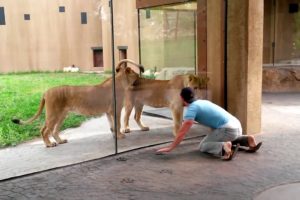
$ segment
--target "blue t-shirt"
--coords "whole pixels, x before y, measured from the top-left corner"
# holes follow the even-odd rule
[[[230,118],[231,114],[219,106],[209,101],[205,100],[197,100],[189,104],[184,116],[184,120],[192,120],[196,121],[201,124],[209,127],[214,129],[219,128],[228,122]]]

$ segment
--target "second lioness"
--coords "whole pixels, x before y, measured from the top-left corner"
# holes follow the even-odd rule
[[[67,143],[67,139],[61,139],[59,135],[60,127],[69,112],[75,112],[82,115],[91,116],[100,115],[106,113],[110,126],[111,130],[114,130],[114,120],[116,118],[117,131],[116,137],[123,138],[124,136],[120,131],[120,118],[121,110],[123,106],[122,102],[123,102],[124,91],[132,86],[139,77],[139,74],[135,73],[132,69],[128,67],[126,68],[121,65],[128,61],[124,60],[120,61],[116,69],[117,73],[115,77],[116,89],[116,117],[114,118],[114,109],[113,98],[110,94],[112,89],[113,79],[109,78],[100,84],[88,86],[60,86],[52,88],[46,91],[42,97],[39,108],[34,116],[28,120],[24,121],[19,119],[13,119],[12,122],[19,124],[29,124],[39,117],[42,113],[44,106],[46,111],[45,124],[41,131],[42,136],[46,147],[53,147],[59,144]],[[52,135],[57,142],[51,142],[49,138]]]
[[[178,75],[169,80],[156,80],[144,78],[138,78],[133,87],[125,91],[125,101],[124,132],[126,133],[130,132],[129,121],[129,117],[134,106],[135,110],[135,120],[141,129],[141,130],[145,131],[149,130],[149,127],[145,126],[141,120],[141,116],[144,104],[150,106],[157,108],[168,107],[171,109],[174,123],[173,133],[175,137],[180,125],[181,125],[183,113],[183,107],[182,102],[179,95],[182,88],[186,87],[190,87],[196,90],[204,89],[208,81],[208,78],[204,76],[188,75]],[[133,61],[129,62],[133,64]]]

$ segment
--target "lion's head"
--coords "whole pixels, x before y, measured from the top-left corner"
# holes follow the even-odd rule
[[[205,89],[209,80],[209,78],[203,75],[189,75],[188,84],[187,86],[195,90]]]
[[[189,75],[188,80],[187,87],[188,87],[192,88],[195,92],[196,97],[199,98],[203,99],[206,98],[206,90],[207,84],[209,80],[209,78],[203,75]]]
[[[143,71],[144,70],[143,66],[137,64],[130,60],[126,59],[124,59],[119,62],[116,68],[117,76],[119,76],[123,77],[122,82],[123,86],[128,87],[130,87],[134,85],[136,81],[140,78],[140,75],[133,70],[132,68],[128,67],[124,64],[128,62],[131,63],[137,67],[138,67],[139,71]]]

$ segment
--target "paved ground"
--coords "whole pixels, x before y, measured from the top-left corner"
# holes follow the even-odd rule
[[[56,169],[4,181],[0,181],[0,199],[148,199],[208,199],[212,200],[225,199],[261,199],[261,197],[272,199],[282,199],[282,193],[271,193],[263,197],[264,191],[273,188],[275,192],[282,186],[286,184],[292,184],[286,186],[291,192],[283,199],[296,199],[300,194],[300,190],[298,186],[300,182],[300,144],[299,124],[300,114],[300,94],[291,94],[279,95],[265,94],[262,112],[263,120],[262,134],[258,135],[258,139],[263,141],[262,149],[257,153],[253,154],[239,152],[236,158],[229,163],[198,152],[197,147],[202,137],[185,141],[176,149],[168,155],[154,155],[155,150],[161,146],[145,148],[117,155]],[[48,162],[46,159],[39,162]]]
[[[62,137],[68,139],[69,143],[52,148],[45,148],[44,144],[40,138],[14,147],[2,149],[0,151],[0,181],[9,178],[60,167],[100,158],[115,154],[115,141],[111,134],[105,115],[104,117],[96,118],[88,121],[78,128],[68,129],[62,133]],[[122,152],[142,147],[174,140],[171,131],[172,121],[166,119],[143,116],[144,122],[151,127],[151,131],[144,132],[139,130],[136,123],[131,123],[132,132],[126,135],[126,138],[118,141],[118,152]],[[202,129],[204,133],[209,131],[202,126],[195,126],[191,132],[190,137],[199,136],[198,129]],[[168,112],[163,115],[169,116]]]

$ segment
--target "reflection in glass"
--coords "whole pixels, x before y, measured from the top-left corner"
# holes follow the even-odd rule
[[[264,0],[264,33],[263,56],[263,91],[268,92],[294,92],[298,90],[300,68],[300,8],[299,10],[300,0],[293,1],[281,0]]]
[[[196,60],[196,13],[197,3],[195,2],[172,5],[143,9],[140,10],[140,44],[141,63],[146,67],[146,71],[145,75],[151,78],[162,79],[169,79],[177,73],[178,74],[189,72],[195,72]]]
[[[182,113],[176,116],[171,111],[169,102],[178,100],[181,89],[177,87],[182,79],[174,80],[168,83],[166,82],[171,79],[176,75],[189,74],[195,74],[196,62],[196,16],[197,2],[187,2],[189,3],[167,5],[142,9],[139,10],[139,41],[140,62],[145,68],[142,81],[136,84],[130,95],[132,99],[136,99],[132,113],[129,122],[129,127],[124,127],[127,132],[127,137],[123,140],[119,140],[118,150],[123,151],[139,147],[156,144],[174,140],[173,129],[175,120],[181,124]],[[140,111],[143,104],[143,114],[141,118],[144,123],[139,126],[134,120],[140,116],[134,113]],[[194,126],[188,137],[199,136],[199,126]],[[170,85],[165,91],[164,87],[165,83]],[[179,99],[178,104],[182,103]],[[141,131],[148,130],[149,126],[150,131]],[[136,35],[132,32],[131,35]]]
[[[264,7],[264,36],[263,63],[267,66],[273,65],[277,66],[300,65],[300,12],[299,5],[300,1],[292,1],[294,2],[283,0],[265,0]]]

